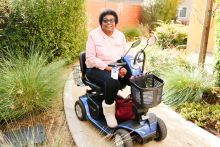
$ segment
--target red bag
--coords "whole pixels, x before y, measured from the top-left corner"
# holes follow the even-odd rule
[[[132,110],[133,103],[132,98],[129,98],[131,97],[125,99],[119,96],[118,96],[115,101],[116,101],[116,118],[120,120],[125,121],[130,120],[134,118],[134,114]]]

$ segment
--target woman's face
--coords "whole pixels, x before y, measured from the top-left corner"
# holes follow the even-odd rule
[[[115,19],[113,15],[105,15],[103,18],[102,22],[101,27],[104,33],[108,35],[108,36],[112,35],[113,32],[116,25],[115,24]]]

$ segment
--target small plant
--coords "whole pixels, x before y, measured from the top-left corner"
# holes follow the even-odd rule
[[[47,110],[51,105],[59,93],[63,84],[61,74],[64,63],[64,61],[53,62],[49,64],[47,60],[48,60],[48,56],[45,54],[37,52],[33,52],[27,57],[21,54],[9,54],[8,57],[1,57],[0,70],[0,121],[4,121],[17,119],[24,116],[24,115],[41,111]]]
[[[129,40],[129,41],[134,39],[140,36],[140,33],[136,27],[128,27],[126,28],[125,28],[122,30],[125,35],[126,39]]]
[[[187,34],[185,29],[184,27],[186,26],[171,24],[167,24],[161,23],[160,26],[155,29],[155,33],[158,38],[158,44],[162,46],[163,49],[171,48],[180,46],[181,45],[186,45],[187,41]]]

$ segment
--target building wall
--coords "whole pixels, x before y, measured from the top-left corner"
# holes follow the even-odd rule
[[[188,32],[187,50],[188,50],[191,52],[199,52],[200,48],[201,41],[203,28],[205,14],[206,6],[206,0],[192,0],[192,5],[190,13],[190,18]],[[207,52],[212,52],[214,48],[215,42],[215,22],[213,18],[210,27],[209,37],[207,49]]]
[[[110,8],[116,11],[119,17],[119,23],[117,27],[117,28],[122,29],[123,27],[136,26],[139,24],[140,16],[141,12],[141,8],[140,3],[122,2],[113,1],[101,0],[87,0],[86,3],[86,7],[88,19],[89,20],[88,24],[89,29],[95,28],[95,27],[99,26],[98,20],[100,12],[106,8]]]

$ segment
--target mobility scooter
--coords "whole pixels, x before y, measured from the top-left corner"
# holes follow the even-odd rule
[[[147,43],[145,47],[136,53],[135,57],[127,54],[131,49],[139,45],[141,41],[139,40],[134,42],[131,46],[127,53],[119,60],[115,63],[109,64],[109,66],[124,66],[127,70],[127,74],[130,74],[129,84],[131,91],[131,95],[133,103],[133,107],[132,109],[135,115],[134,119],[123,121],[118,120],[118,126],[115,128],[108,128],[105,118],[103,114],[102,105],[103,97],[102,88],[94,83],[93,83],[86,78],[85,52],[80,53],[79,57],[81,74],[82,74],[81,79],[83,83],[91,88],[75,102],[75,112],[79,120],[83,121],[87,120],[100,130],[103,134],[112,136],[114,139],[115,146],[129,147],[133,147],[133,141],[143,144],[151,140],[160,141],[166,138],[167,134],[167,129],[165,124],[162,119],[161,119],[152,113],[148,113],[148,109],[153,107],[157,105],[161,102],[163,87],[164,83],[163,80],[152,74],[146,73],[144,75],[145,55],[144,49],[149,45],[152,45],[156,39],[154,36],[147,39]]]

